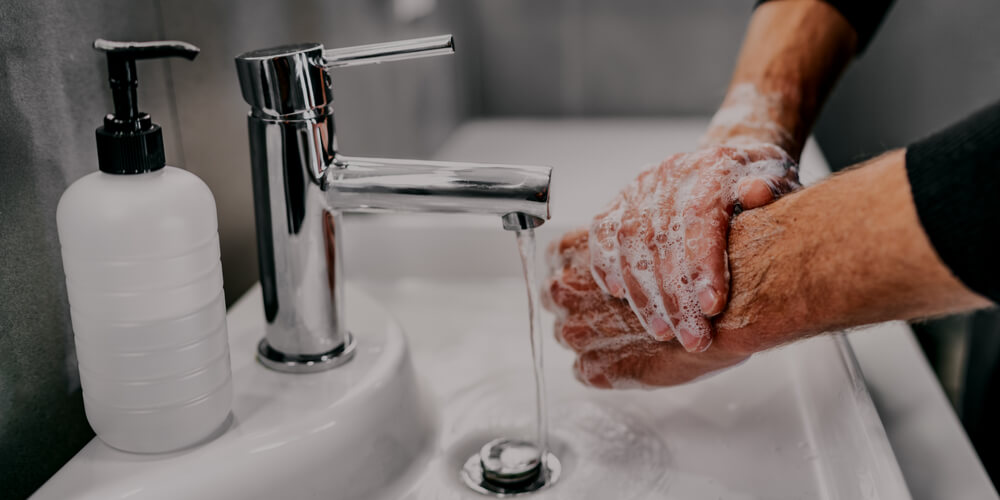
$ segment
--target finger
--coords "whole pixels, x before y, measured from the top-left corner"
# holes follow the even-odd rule
[[[602,355],[595,351],[584,353],[578,356],[573,366],[573,370],[575,378],[585,385],[596,388],[605,389],[609,389],[613,388],[611,380],[607,376],[605,372],[609,363],[605,362]]]
[[[772,202],[782,195],[791,192],[800,187],[793,175],[780,177],[770,176],[759,176],[742,179],[737,185],[736,190],[737,200],[744,209],[753,209],[763,206]]]
[[[548,263],[552,269],[558,269],[569,263],[573,255],[586,247],[588,236],[588,228],[581,227],[569,231],[560,238],[551,242],[547,247],[546,254]]]
[[[545,253],[545,262],[548,274],[551,276],[557,274],[565,265],[568,257],[565,253],[564,242],[569,235],[565,235],[561,238],[553,241],[547,246]]]
[[[556,314],[562,314],[580,309],[581,294],[567,282],[565,271],[558,275],[548,279],[542,293],[543,306],[550,311]]]
[[[572,369],[572,373],[577,380],[584,385],[596,388],[605,389],[611,389],[612,387],[610,381],[600,373],[596,373],[588,377],[582,371],[580,359],[578,358],[574,363]]]
[[[632,310],[646,331],[654,338],[661,341],[674,338],[675,330],[667,304],[674,302],[664,299],[659,284],[659,271],[656,259],[656,253],[647,242],[648,222],[637,213],[627,213],[623,221],[622,240],[621,244],[623,251],[620,261],[621,271],[625,287],[625,296]]]
[[[566,348],[570,348],[570,346],[565,342],[562,334],[565,321],[561,318],[557,317],[554,323],[553,328],[553,334],[558,343],[562,346]]]
[[[623,199],[617,199],[606,212],[595,217],[590,227],[588,240],[592,273],[595,281],[604,292],[620,298],[624,296],[624,286],[619,263],[620,252],[618,236],[621,226],[623,214],[626,208]]]
[[[681,222],[675,201],[678,191],[678,183],[671,170],[682,167],[668,161],[660,166],[659,176],[646,187],[647,193],[637,210],[625,213],[621,234],[630,236],[629,241],[621,243],[623,254],[622,268],[631,308],[651,337],[659,341],[665,341],[675,338],[677,334],[677,320],[682,313],[673,281],[679,281],[679,256],[683,250],[680,236]]]
[[[655,351],[649,353],[649,358],[643,363],[644,369],[638,376],[638,381],[645,386],[661,387],[682,384],[702,379],[709,375],[740,364],[749,359],[748,355],[731,353],[714,350],[694,355],[685,352],[678,344],[668,343]]]
[[[701,314],[688,314],[683,317],[677,326],[677,338],[681,345],[687,352],[698,353],[705,351],[711,346],[715,333],[715,329],[709,318]],[[692,301],[693,307],[698,306]]]
[[[624,389],[642,387],[642,380],[651,356],[648,349],[656,350],[655,345],[677,345],[673,343],[664,343],[655,341],[647,337],[642,341],[646,344],[641,348],[638,344],[629,349],[607,349],[587,351],[579,355],[573,368],[577,375],[577,379],[592,387],[606,389]]]
[[[742,208],[749,210],[763,206],[772,202],[776,199],[777,195],[775,191],[772,187],[769,179],[762,177],[753,177],[740,180],[737,186],[737,199]]]
[[[552,289],[558,279],[550,276],[543,284],[539,294],[542,307],[550,312],[557,314],[562,313],[562,308],[555,301],[552,296]]]
[[[726,250],[728,229],[733,207],[726,204],[718,194],[718,181],[710,181],[698,191],[690,204],[684,208],[683,216],[684,228],[684,255],[688,264],[687,279],[674,286],[690,287],[697,301],[697,310],[709,317],[717,315],[725,308],[729,290],[729,279],[728,260]],[[683,312],[690,313],[695,312],[688,308]],[[688,305],[683,303],[682,310]]]
[[[655,177],[657,168],[651,168],[644,171],[624,188],[616,199],[605,211],[594,218],[590,230],[588,243],[590,248],[591,270],[594,280],[604,292],[615,297],[622,298],[626,297],[625,278],[621,268],[622,254],[621,242],[623,235],[627,235],[627,231],[624,227],[624,221],[629,213],[633,213],[642,201],[650,183]]]
[[[688,382],[702,375],[702,369],[693,365],[692,360],[693,356],[679,343],[670,343],[663,346],[654,353],[649,354],[649,357],[644,364],[645,368],[638,376],[640,382],[644,385],[654,387],[662,387],[671,386]],[[703,353],[696,356],[704,356]]]
[[[647,339],[645,345],[638,345],[628,350],[597,350],[581,353],[573,367],[579,381],[594,387],[622,389],[631,388],[647,388],[671,386],[690,382],[701,379],[708,375],[740,364],[748,359],[748,355],[731,353],[715,350],[697,354],[690,354],[678,342],[655,342]]]
[[[559,326],[559,330],[557,338],[561,339],[561,343],[566,347],[578,353],[587,350],[600,335],[585,322],[577,318],[572,318],[562,322]]]

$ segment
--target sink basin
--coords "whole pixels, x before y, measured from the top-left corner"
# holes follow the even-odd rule
[[[562,464],[562,477],[556,485],[526,499],[769,499],[906,499],[910,496],[848,344],[841,335],[820,337],[757,356],[740,366],[691,384],[657,391],[604,391],[582,387],[571,375],[572,354],[556,344],[551,334],[552,317],[545,315],[545,363],[550,405],[552,447]],[[419,464],[405,493],[390,498],[413,500],[445,499],[480,500],[484,497],[464,488],[457,473],[463,462],[486,441],[497,436],[531,437],[534,427],[534,403],[523,282],[512,277],[483,280],[429,280],[417,278],[363,284],[364,289],[386,303],[409,329],[414,364],[441,411],[440,430],[428,462]]]
[[[500,230],[500,221],[488,216],[426,215],[355,215],[345,219],[346,319],[359,344],[354,361],[320,374],[292,375],[268,371],[252,359],[264,323],[259,287],[255,287],[228,311],[236,399],[231,426],[212,442],[170,455],[144,456],[116,452],[95,439],[35,494],[35,499],[206,499],[469,500],[486,498],[464,487],[458,473],[464,462],[486,442],[496,437],[531,438],[534,430],[534,394],[527,331],[527,306],[513,234]],[[551,446],[563,465],[559,483],[528,498],[614,499],[902,499],[911,498],[850,348],[842,336],[820,337],[760,355],[740,366],[696,383],[660,391],[601,391],[582,387],[571,376],[572,355],[552,340],[550,315],[543,318],[551,421]],[[608,186],[632,177],[641,167],[694,144],[704,120],[501,121],[463,125],[437,159],[474,158],[487,161],[554,165],[553,220],[536,231],[541,246],[582,223],[611,195]],[[828,173],[818,149],[811,142],[804,155],[802,178],[808,183]],[[406,338],[392,316],[406,326]]]
[[[178,452],[162,455],[129,454],[111,448],[95,438],[30,498],[37,500],[100,499],[277,499],[374,498],[391,490],[395,479],[403,476],[432,448],[436,420],[430,400],[417,382],[403,332],[388,313],[360,290],[347,289],[348,325],[358,342],[354,361],[334,370],[306,376],[280,373],[267,369],[255,361],[256,344],[265,332],[259,285],[244,297],[237,308],[245,312],[228,316],[234,387],[234,401],[231,422],[215,440]]]
[[[571,375],[572,354],[553,341],[550,314],[543,317],[553,448],[564,466],[559,484],[528,498],[703,499],[907,499],[910,495],[852,351],[841,334],[821,337],[756,356],[739,367],[691,384],[666,390],[610,392],[583,388]],[[349,218],[344,231],[349,277],[388,307],[407,328],[417,372],[424,376],[442,414],[441,430],[430,463],[417,473],[406,500],[483,498],[463,487],[456,472],[479,445],[496,436],[532,437],[534,410],[526,305],[514,238],[489,217],[383,214]],[[708,121],[701,119],[498,119],[467,123],[443,146],[436,159],[475,158],[489,162],[550,164],[553,168],[552,220],[535,231],[540,248],[569,230],[586,224],[620,186],[645,167],[695,144]],[[830,174],[817,145],[811,140],[803,153],[801,179],[808,185]],[[905,327],[894,323],[872,326],[871,336]]]

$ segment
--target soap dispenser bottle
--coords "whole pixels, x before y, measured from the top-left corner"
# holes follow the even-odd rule
[[[136,60],[171,57],[195,58],[200,49],[184,42],[114,42],[98,39],[93,48],[106,53],[115,110],[96,131],[99,170],[74,182],[63,194],[57,207],[57,222],[86,415],[98,437],[112,447],[129,452],[152,453],[177,450],[206,440],[222,430],[232,407],[232,386],[215,201],[207,185],[192,173],[165,165],[161,128],[137,106]]]

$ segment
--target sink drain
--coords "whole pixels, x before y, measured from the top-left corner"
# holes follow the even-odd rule
[[[498,497],[510,497],[534,492],[555,483],[561,473],[561,463],[552,453],[546,451],[544,455],[535,444],[527,441],[501,438],[489,442],[482,447],[479,453],[472,456],[464,464],[461,475],[466,485],[477,492]]]

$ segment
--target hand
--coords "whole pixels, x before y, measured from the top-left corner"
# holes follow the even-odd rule
[[[589,248],[593,277],[602,290],[615,297],[625,299],[651,340],[664,341],[677,338],[685,349],[691,352],[704,351],[711,345],[714,331],[710,319],[725,309],[729,290],[729,274],[726,250],[728,229],[734,212],[762,206],[799,187],[795,162],[778,146],[764,143],[713,146],[691,153],[674,155],[661,164],[642,173],[613,200],[606,210],[594,218],[589,233]]]
[[[743,346],[722,340],[701,353],[689,353],[676,341],[658,341],[649,336],[627,302],[603,293],[591,275],[586,230],[577,230],[568,234],[550,247],[548,253],[549,277],[542,291],[543,305],[557,316],[555,335],[560,343],[576,352],[578,356],[573,368],[577,378],[587,385],[602,388],[656,387],[674,385],[691,381],[709,373],[737,364],[748,358],[751,352]]]

